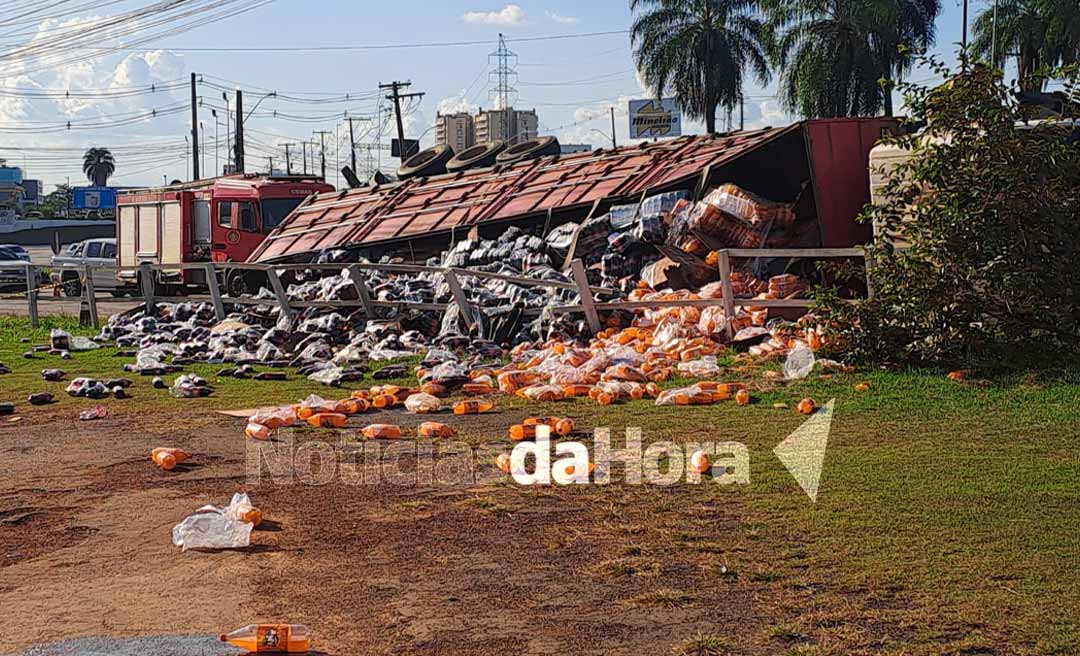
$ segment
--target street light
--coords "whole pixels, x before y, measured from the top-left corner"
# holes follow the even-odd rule
[[[230,124],[231,116],[230,101],[227,93],[223,91],[222,96],[226,104],[226,114],[227,144],[231,144],[231,128]],[[227,159],[226,168],[231,168],[232,159],[231,152],[231,148],[227,150]]]
[[[215,120],[215,177],[221,175],[221,171],[219,157],[219,128],[221,124],[216,111],[217,110],[211,109],[212,116]]]

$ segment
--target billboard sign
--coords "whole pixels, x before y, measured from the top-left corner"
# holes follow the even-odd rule
[[[117,196],[115,188],[103,187],[75,187],[72,191],[72,208],[78,210],[115,210],[117,205]]]
[[[666,98],[661,100],[653,99],[631,100],[629,104],[630,138],[637,139],[663,137],[677,137],[682,135],[682,121],[681,112],[674,98]]]

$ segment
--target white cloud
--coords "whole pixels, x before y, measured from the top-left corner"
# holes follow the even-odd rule
[[[580,18],[573,16],[567,16],[561,15],[555,12],[547,11],[546,14],[549,19],[557,23],[568,25],[574,25],[580,23]]]
[[[440,100],[437,106],[437,110],[439,114],[469,113],[477,113],[479,106],[469,101],[464,90],[459,95],[447,97]]]
[[[462,17],[463,21],[470,23],[511,26],[520,25],[524,23],[526,19],[526,13],[519,5],[513,4],[508,4],[500,10],[496,11],[474,11],[466,12]]]
[[[112,128],[53,131],[23,131],[3,134],[4,145],[13,148],[65,148],[50,154],[39,150],[9,151],[9,163],[23,168],[25,178],[43,180],[46,192],[69,176],[73,185],[82,183],[81,148],[98,145],[118,149],[115,181],[119,184],[160,184],[163,173],[171,179],[183,176],[185,164],[179,157],[156,168],[152,164],[165,160],[172,152],[182,156],[183,136],[189,131],[188,114],[176,114],[141,120]],[[108,54],[70,63],[45,67],[34,61],[19,62],[0,70],[0,88],[27,91],[149,89],[164,82],[183,79],[187,69],[181,57],[169,51],[157,50],[135,54]],[[10,127],[39,123],[44,126],[64,124],[106,123],[118,117],[135,117],[151,110],[186,102],[186,88],[119,97],[0,97],[0,124]],[[47,20],[38,25],[37,32],[27,43],[46,42],[56,30],[75,28],[100,19],[96,17],[75,17],[63,21]],[[155,152],[155,144],[171,143],[168,149]],[[103,41],[102,48],[115,44],[111,41]]]

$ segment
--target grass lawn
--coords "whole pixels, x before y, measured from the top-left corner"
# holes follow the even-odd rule
[[[614,485],[583,490],[600,504],[645,504],[655,509],[654,521],[640,530],[659,533],[672,549],[695,550],[716,557],[717,575],[773,583],[769,600],[779,620],[750,642],[767,646],[762,653],[1080,654],[1080,379],[1074,374],[1052,379],[1017,375],[993,381],[950,382],[942,372],[880,370],[784,385],[768,381],[758,369],[733,370],[726,378],[751,383],[755,401],[749,408],[726,403],[708,407],[658,408],[645,401],[602,407],[585,400],[527,406],[523,400],[498,397],[502,408],[570,416],[586,427],[611,427],[617,444],[623,428],[640,427],[645,441],[735,440],[747,444],[753,461],[749,486],[679,485],[677,491]],[[44,343],[51,326],[81,332],[69,320],[43,319],[42,329],[31,330],[23,319],[0,318],[0,360],[15,371],[0,377],[0,401],[17,401],[27,430],[33,431],[35,412],[76,412],[97,402],[66,397],[62,384],[42,382],[39,371],[50,366],[66,369],[69,380],[80,375],[137,379],[131,401],[106,401],[179,417],[193,427],[223,420],[210,410],[290,403],[327,388],[295,376],[285,383],[223,379],[211,399],[177,400],[120,370],[131,358],[116,358],[112,348],[76,354],[71,362],[45,355],[27,361],[20,355],[34,343]],[[804,396],[837,403],[818,500],[812,504],[773,454],[771,449],[804,422],[794,406]],[[741,529],[737,540],[723,540],[696,530],[695,516],[721,507],[736,509]],[[732,635],[688,635],[673,653],[727,654]],[[610,566],[620,573],[649,570],[648,554],[634,553],[631,536],[625,554]],[[676,607],[687,601],[681,590],[660,590],[640,602]],[[58,404],[42,409],[25,404],[26,394],[47,389],[58,393]],[[750,571],[730,571],[723,563],[735,553],[754,554]],[[185,369],[213,380],[217,366],[196,365]],[[464,435],[468,441],[490,441],[499,435]],[[869,381],[870,392],[855,393],[854,384]],[[519,504],[536,499],[522,492]]]

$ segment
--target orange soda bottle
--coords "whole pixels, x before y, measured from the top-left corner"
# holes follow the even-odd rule
[[[463,415],[480,414],[488,412],[495,408],[495,404],[489,401],[477,400],[464,400],[454,405],[453,410],[455,415]]]
[[[421,392],[440,398],[447,396],[447,391],[445,386],[437,383],[426,383],[419,388]]]
[[[249,422],[246,427],[244,432],[247,437],[258,440],[265,441],[270,439],[270,428],[265,425],[252,422]]]
[[[250,653],[302,653],[310,651],[311,645],[308,626],[294,624],[252,624],[219,636],[220,640],[246,650]]]
[[[533,424],[529,425],[521,424],[523,425],[514,425],[510,427],[509,432],[510,439],[514,441],[519,441],[535,439],[537,432],[537,425]]]
[[[396,439],[402,437],[402,432],[399,426],[387,424],[372,424],[362,429],[362,434],[369,439]]]
[[[480,383],[467,383],[462,386],[462,391],[468,395],[479,395],[490,394],[496,390],[492,385],[482,382]]]
[[[451,427],[441,423],[435,422],[423,422],[418,428],[418,434],[420,437],[433,438],[451,438],[456,436],[456,431]]]
[[[326,412],[313,415],[307,419],[308,423],[316,427],[325,428],[341,428],[345,426],[347,421],[346,415],[339,413],[324,413]]]
[[[334,408],[335,413],[347,415],[355,415],[367,409],[367,402],[350,398],[337,401]]]
[[[393,407],[397,403],[397,399],[393,394],[381,393],[372,399],[372,407],[379,409],[385,409]]]
[[[564,396],[568,398],[587,397],[593,386],[585,384],[571,384],[563,386]]]
[[[183,463],[190,458],[189,454],[183,450],[178,448],[159,447],[154,449],[151,455],[154,462],[162,469],[168,471],[174,469],[176,465]]]
[[[359,400],[365,400],[365,401],[370,399],[370,393],[366,390],[356,390],[351,393],[351,398]]]

